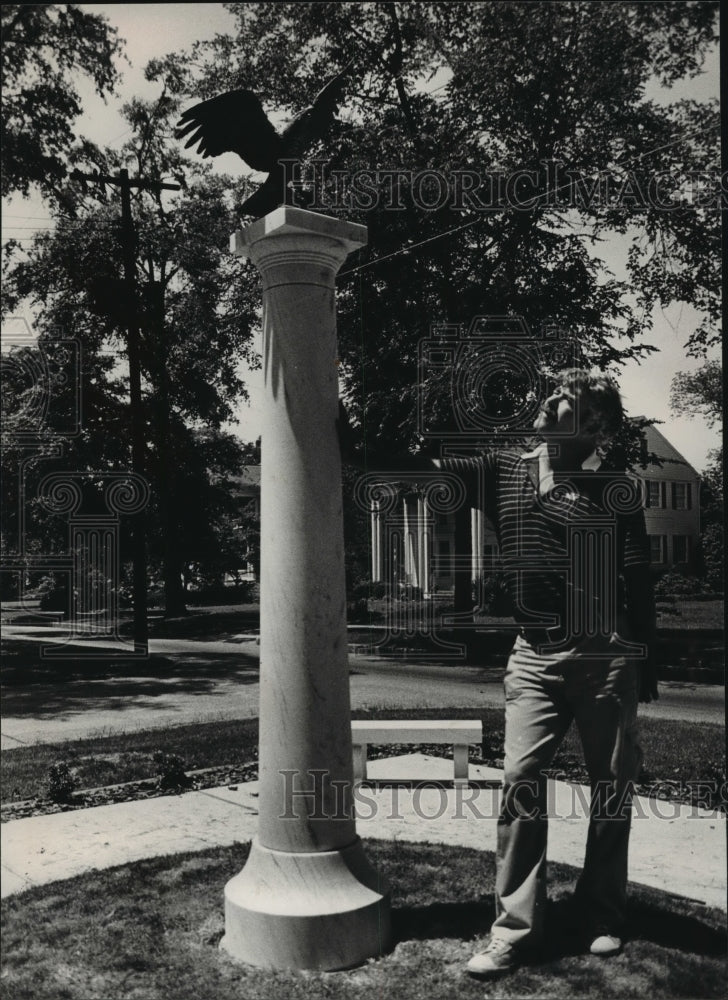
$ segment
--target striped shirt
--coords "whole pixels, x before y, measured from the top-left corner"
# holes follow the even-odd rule
[[[644,642],[651,640],[655,617],[649,599],[638,591],[651,590],[649,578],[649,555],[639,481],[627,474],[599,467],[540,480],[538,451],[526,456],[513,451],[491,451],[478,458],[446,458],[435,463],[442,469],[457,474],[465,486],[469,505],[483,509],[497,535],[502,563],[518,624],[536,629],[555,629],[554,642],[565,637],[605,636],[618,631],[622,637]]]

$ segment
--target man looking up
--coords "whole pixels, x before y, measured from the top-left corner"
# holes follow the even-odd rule
[[[485,977],[503,973],[519,963],[542,942],[546,899],[547,781],[545,773],[573,719],[578,727],[591,784],[592,798],[585,861],[576,890],[591,953],[607,957],[621,950],[625,912],[632,783],[641,765],[636,722],[637,703],[658,697],[651,649],[656,625],[644,518],[637,483],[619,471],[607,468],[598,454],[622,426],[623,411],[618,389],[610,378],[578,368],[561,372],[556,390],[543,402],[533,426],[538,440],[534,449],[487,451],[480,457],[433,459],[416,456],[383,459],[369,455],[368,467],[387,468],[394,480],[397,471],[434,468],[457,473],[465,484],[470,506],[481,503],[498,536],[500,555],[520,629],[506,671],[504,783],[497,834],[496,913],[488,945],[467,964],[470,974]]]
[[[498,829],[495,919],[488,946],[467,964],[473,975],[489,976],[512,968],[542,940],[546,895],[546,773],[572,719],[579,731],[593,791],[585,859],[577,890],[592,953],[608,957],[621,949],[625,911],[631,782],[637,777],[641,762],[636,723],[637,701],[658,697],[650,647],[654,641],[655,618],[644,517],[636,488],[623,474],[606,469],[597,452],[617,433],[624,417],[617,386],[606,376],[572,368],[562,374],[559,386],[543,404],[534,423],[538,444],[528,453],[491,453],[482,460],[486,512],[494,523],[518,616],[555,620],[554,626],[522,625],[508,663],[505,681],[506,699],[504,785]],[[607,522],[609,543],[590,548],[585,542],[594,527]],[[571,572],[549,569],[567,555]],[[441,462],[453,470],[470,460]]]

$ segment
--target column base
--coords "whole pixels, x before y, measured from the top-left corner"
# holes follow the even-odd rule
[[[329,971],[348,968],[384,954],[391,946],[391,929],[389,887],[368,862],[359,837],[350,846],[338,851],[291,853],[267,849],[254,840],[248,860],[241,872],[225,885],[225,933],[219,946],[236,960],[269,969],[306,969]]]

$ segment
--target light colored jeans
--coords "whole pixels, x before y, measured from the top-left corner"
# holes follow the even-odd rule
[[[637,777],[642,758],[637,739],[638,668],[634,660],[600,658],[592,659],[577,647],[571,656],[562,652],[552,656],[539,654],[519,635],[510,657],[505,678],[506,699],[504,785],[498,829],[496,890],[496,915],[491,934],[516,946],[538,946],[542,935],[546,899],[547,781],[543,771],[548,768],[572,720],[578,726],[592,789],[590,818],[584,865],[577,889],[592,933],[619,933],[624,918],[631,805],[631,782]]]

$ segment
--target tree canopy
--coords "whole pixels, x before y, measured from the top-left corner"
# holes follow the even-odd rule
[[[659,104],[645,97],[646,83],[656,77],[665,84],[698,72],[708,47],[714,43],[717,5],[709,3],[597,4],[579,2],[550,4],[422,3],[227,4],[237,21],[237,32],[195,45],[193,57],[157,59],[148,70],[181,97],[206,97],[234,87],[250,87],[278,112],[290,116],[308,103],[323,79],[352,59],[356,60],[338,123],[308,164],[309,187],[319,158],[318,208],[366,223],[370,241],[339,277],[339,333],[342,383],[357,421],[371,438],[414,444],[422,439],[416,416],[418,391],[447,409],[451,385],[434,371],[418,371],[419,346],[439,323],[461,331],[478,315],[523,315],[536,339],[555,326],[574,342],[577,359],[607,370],[653,349],[645,344],[653,306],[678,300],[693,303],[704,317],[687,348],[698,355],[716,342],[720,256],[719,215],[713,189],[694,191],[693,175],[718,173],[718,110],[715,102]],[[600,257],[601,244],[613,232],[628,240],[625,281],[611,275]],[[456,190],[467,172],[492,185],[465,200]],[[368,198],[352,194],[356,171],[367,171]]]
[[[96,149],[86,144],[82,165],[112,176],[128,163],[135,163],[135,173],[151,182],[177,177],[182,182],[180,192],[163,194],[152,186],[135,192],[132,201],[136,243],[135,260],[139,298],[140,356],[147,445],[144,472],[152,483],[150,553],[163,564],[169,607],[181,604],[180,579],[185,558],[200,562],[207,543],[209,559],[221,560],[220,533],[215,533],[216,518],[229,516],[230,502],[223,485],[239,470],[242,458],[240,443],[222,428],[232,418],[236,402],[246,394],[240,363],[256,366],[249,339],[259,313],[255,291],[239,280],[238,267],[224,251],[235,222],[227,193],[236,186],[230,179],[213,176],[206,167],[183,164],[177,144],[170,142],[171,122],[178,112],[175,103],[164,95],[155,103],[132,101],[125,110],[132,134],[120,151]],[[38,235],[24,258],[16,260],[9,267],[3,308],[10,313],[24,303],[36,309],[35,329],[43,346],[59,329],[82,344],[81,391],[83,414],[81,435],[64,441],[65,451],[56,464],[73,470],[130,468],[127,346],[128,292],[123,280],[120,210],[116,188],[74,183],[68,187],[64,206],[54,207],[55,229]],[[12,448],[4,454],[5,464],[15,461]],[[205,536],[199,528],[204,521],[211,528]]]
[[[704,362],[697,370],[690,372],[678,372],[673,378],[671,385],[671,407],[675,413],[688,417],[701,415],[711,427],[721,423],[723,418],[723,395],[722,366],[720,361],[713,359]]]
[[[415,448],[428,445],[428,427],[458,430],[455,396],[477,404],[485,383],[478,366],[505,338],[470,326],[478,316],[525,319],[526,360],[555,333],[571,345],[569,359],[615,372],[629,359],[649,357],[652,308],[678,301],[692,303],[702,317],[685,348],[703,358],[718,339],[720,232],[714,180],[719,177],[718,102],[649,100],[650,80],[667,85],[698,73],[715,38],[717,3],[596,4],[578,1],[558,3],[230,3],[236,30],[149,63],[146,76],[161,83],[157,102],[133,100],[124,109],[132,135],[119,152],[74,140],[73,123],[80,109],[72,75],[87,72],[101,94],[114,87],[120,42],[104,20],[73,5],[12,5],[4,7],[4,182],[8,190],[26,193],[34,183],[54,199],[55,230],[38,236],[23,261],[11,255],[5,311],[33,302],[41,338],[60,329],[83,342],[84,431],[67,445],[65,460],[75,468],[128,468],[126,326],[118,202],[113,189],[62,183],[67,164],[111,175],[124,167],[152,181],[175,179],[180,192],[139,191],[133,196],[144,405],[148,436],[146,470],[152,482],[153,553],[166,564],[168,582],[180,579],[179,562],[216,549],[219,566],[231,510],[222,498],[227,477],[241,466],[241,452],[222,429],[245,390],[239,363],[256,364],[250,337],[259,320],[260,278],[225,253],[239,210],[258,178],[231,180],[186,157],[172,137],[173,122],[188,104],[236,87],[254,90],[276,122],[301,112],[328,78],[354,59],[337,120],[294,177],[317,209],[367,224],[369,244],[345,265],[337,281],[340,377],[356,430],[370,443]],[[451,345],[454,340],[466,346],[456,367],[433,363],[426,344]],[[611,273],[603,251],[616,233],[624,248],[625,275]],[[515,388],[502,379],[495,388],[504,406]]]
[[[121,52],[122,42],[103,16],[86,11],[76,4],[4,4],[0,13],[2,33],[2,196],[18,192],[26,196],[34,184],[47,196],[58,197],[59,185],[65,175],[68,156],[77,139],[73,125],[82,111],[75,79],[79,74],[90,77],[100,95],[112,93],[119,76],[114,60]]]

